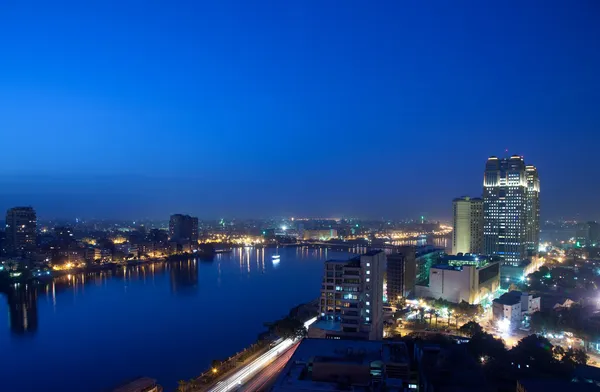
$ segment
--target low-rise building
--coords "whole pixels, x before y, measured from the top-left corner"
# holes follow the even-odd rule
[[[504,322],[507,329],[512,329],[519,328],[522,324],[525,316],[539,311],[541,305],[540,298],[527,293],[523,293],[519,291],[513,291],[506,293],[493,301],[492,310],[493,319],[495,323]]]
[[[416,388],[416,381],[411,381],[410,363],[407,345],[403,342],[309,339],[304,339],[300,344],[274,384],[273,392],[358,390],[372,390],[403,391]]]
[[[478,304],[494,295],[500,286],[500,263],[491,258],[472,255],[465,255],[461,256],[448,256],[443,259],[442,263],[431,267],[429,273],[429,283],[415,286],[416,297],[441,299],[460,304],[463,301],[473,304]]]
[[[304,230],[303,235],[303,240],[318,240],[325,241],[338,238],[338,234],[336,229],[319,229],[317,230]]]

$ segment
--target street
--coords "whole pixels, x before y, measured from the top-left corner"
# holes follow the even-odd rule
[[[242,387],[239,391],[250,392],[257,392],[265,390],[274,381],[290,359],[294,353],[300,342],[297,342],[292,346],[282,355],[269,364],[259,373]]]
[[[286,339],[239,370],[236,371],[231,375],[220,381],[208,391],[215,392],[225,392],[237,390],[263,370],[269,366],[273,361],[287,354],[289,349],[297,343],[298,341],[294,339]],[[316,317],[308,321],[303,325],[307,328],[318,319]],[[268,377],[264,382],[268,382]]]

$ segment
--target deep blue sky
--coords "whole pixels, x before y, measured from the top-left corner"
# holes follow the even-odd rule
[[[598,157],[600,134],[600,5],[595,0],[561,1],[277,1],[7,0],[0,2],[0,211],[14,204],[34,204],[42,217],[164,217],[173,212],[191,212],[201,217],[289,215],[356,215],[364,217],[450,216],[452,198],[465,194],[480,195],[485,158],[510,151],[537,165],[542,176],[543,217],[600,218]]]

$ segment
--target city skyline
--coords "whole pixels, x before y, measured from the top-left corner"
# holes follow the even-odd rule
[[[249,5],[244,2],[157,4],[140,9],[128,2],[76,3],[55,7],[39,1],[32,8],[15,1],[2,7],[0,33],[13,38],[0,44],[8,59],[1,64],[0,118],[5,146],[4,159],[7,163],[0,170],[0,208],[34,204],[41,216],[134,217],[160,218],[182,210],[199,217],[252,217],[270,215],[323,215],[401,218],[413,214],[450,219],[450,200],[463,195],[479,196],[481,164],[489,155],[522,155],[544,174],[543,219],[567,218],[598,219],[595,172],[589,161],[599,137],[598,96],[600,53],[592,39],[600,28],[595,22],[596,4],[551,2],[552,6],[520,4],[518,13],[511,4],[477,4],[466,8],[390,2],[340,7],[313,3],[292,4],[262,0]],[[374,196],[369,187],[380,182],[387,189]],[[406,193],[406,183],[416,188]]]

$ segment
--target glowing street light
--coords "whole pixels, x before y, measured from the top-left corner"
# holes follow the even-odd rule
[[[509,332],[511,324],[509,319],[505,318],[503,319],[498,321],[497,326],[499,331],[504,334]]]

